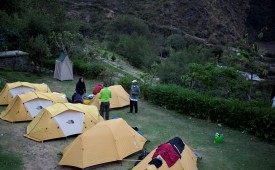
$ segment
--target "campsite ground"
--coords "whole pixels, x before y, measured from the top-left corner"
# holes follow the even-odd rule
[[[181,137],[186,144],[201,155],[202,159],[198,161],[198,168],[207,170],[220,169],[251,169],[249,170],[263,169],[267,170],[275,169],[275,145],[267,142],[261,141],[255,137],[227,127],[203,120],[197,119],[177,113],[141,100],[139,103],[140,110],[138,115],[125,113],[130,109],[127,107],[110,111],[111,117],[115,116],[124,118],[130,126],[139,128],[142,132],[150,141],[145,144],[145,148],[149,151],[153,149],[162,143],[176,136]],[[43,143],[36,142],[23,137],[26,132],[28,122],[18,123],[11,123],[0,120],[0,147],[7,153],[17,155],[23,160],[23,169],[29,170],[46,169],[56,169],[61,170],[76,169],[72,167],[57,166],[61,157],[60,153],[64,147],[71,143],[76,136],[55,140],[47,141]],[[53,79],[51,75],[36,76],[24,73],[16,73],[0,71],[0,77],[6,78],[11,81],[26,81],[40,83],[47,83],[53,91],[62,92],[66,94],[70,97],[74,91],[75,84],[78,80],[76,76],[74,81],[65,81],[61,82]],[[134,162],[130,160],[137,159],[139,153],[128,157],[125,161],[110,163],[98,166],[92,169],[104,170],[102,169],[119,170],[126,170],[134,166]],[[214,143],[213,138],[216,131],[224,134],[224,141],[221,143]],[[91,93],[92,88],[101,81],[93,80],[85,80],[88,87],[88,93]],[[1,105],[0,112],[6,108]],[[0,165],[0,169],[4,162],[1,160]],[[17,160],[11,163],[16,164]]]

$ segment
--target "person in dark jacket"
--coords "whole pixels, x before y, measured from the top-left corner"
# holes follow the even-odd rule
[[[86,88],[85,84],[84,79],[82,76],[80,79],[79,77],[79,80],[76,85],[75,91],[82,96],[84,95],[85,92],[86,94]]]
[[[74,93],[72,97],[72,103],[82,103],[83,105],[83,100],[82,96],[78,93]]]
[[[140,92],[140,90],[137,84],[137,81],[135,80],[133,80],[132,83],[130,90],[130,111],[126,113],[132,113],[133,111],[133,106],[135,109],[135,113],[138,113],[138,99]]]

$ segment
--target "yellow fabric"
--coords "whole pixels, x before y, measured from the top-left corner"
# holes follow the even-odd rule
[[[16,82],[14,83],[6,83],[6,84],[2,90],[0,94],[0,105],[9,105],[13,98],[9,91],[11,89],[13,89],[19,87],[27,87],[35,89],[35,91],[49,93],[51,93],[51,91],[47,84],[37,84],[25,82]]]
[[[104,121],[104,120],[100,115],[96,107],[94,106],[89,106],[81,104],[62,103],[58,103],[56,104],[46,108],[42,109],[36,117],[30,123],[27,127],[27,133],[25,136],[33,140],[38,141],[43,141],[58,138],[65,137],[62,131],[59,129],[58,125],[53,118],[54,117],[66,111],[73,111],[80,112],[84,113],[84,124],[82,132],[86,131],[87,130],[92,127],[99,122]]]
[[[115,85],[113,86],[112,86],[107,87],[111,90],[112,94],[112,98],[110,100],[110,109],[114,108],[118,108],[126,106],[130,104],[129,95],[124,89],[121,85]],[[101,102],[99,98],[99,93],[92,99],[91,104],[91,105],[95,105],[99,110],[100,108],[100,104]]]
[[[67,165],[81,168],[85,168],[91,166],[113,161],[120,160],[138,151],[142,150],[144,145],[147,140],[142,136],[130,127],[125,120],[120,118],[118,119],[114,119],[98,123],[93,127],[88,130],[84,133],[76,138],[72,143],[65,148],[63,152],[63,156],[58,165]]]
[[[82,102],[84,103],[82,104],[89,105],[91,101],[87,99],[86,99]]]
[[[65,98],[65,94],[59,93],[51,93],[33,92],[29,92],[19,95],[17,95],[13,100],[7,107],[4,111],[1,112],[0,118],[7,121],[11,122],[28,121],[32,120],[32,118],[30,114],[25,107],[24,103],[28,102],[29,101],[37,99],[41,99],[48,100],[53,102],[53,104],[58,103],[64,103],[68,102],[66,96]]]
[[[186,145],[181,155],[183,157],[177,161],[173,166],[169,168],[164,160],[159,154],[159,157],[163,160],[163,164],[157,170],[197,170],[197,158],[194,154],[192,150]],[[153,153],[154,154],[156,150],[155,148],[154,150],[147,155],[142,161],[133,168],[133,170],[153,170],[154,168],[156,169],[155,166],[147,164],[152,160]]]

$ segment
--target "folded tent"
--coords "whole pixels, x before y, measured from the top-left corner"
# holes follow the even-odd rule
[[[22,94],[27,92],[36,91],[41,92],[50,93],[51,91],[47,84],[37,84],[25,82],[16,82],[12,83],[6,83],[6,84],[2,90],[0,94],[0,105],[8,105],[12,100],[12,99],[16,97],[16,95]]]
[[[7,121],[11,122],[28,121],[32,120],[38,113],[41,109],[52,105],[56,103],[64,103],[68,102],[65,94],[59,93],[52,93],[32,92],[26,92],[28,93],[21,94],[16,96],[13,100],[7,107],[4,111],[1,112],[0,118]]]
[[[97,108],[94,106],[90,106],[81,104],[61,103],[56,104],[46,108],[42,109],[34,119],[30,123],[27,127],[27,134],[24,136],[33,140],[38,141],[43,141],[52,139],[65,137],[76,134],[80,134],[92,127],[98,123],[105,120],[100,116]]]
[[[121,85],[115,85],[107,87],[111,90],[112,94],[112,98],[110,100],[110,108],[118,108],[126,106],[130,104],[129,95],[124,89]],[[95,105],[99,110],[100,108],[100,104],[101,102],[99,98],[99,93],[92,99],[91,104],[91,105]]]
[[[126,157],[132,154],[141,150],[147,140],[128,125],[126,121],[121,118],[118,118],[98,123],[94,126],[81,135],[80,135],[69,145],[65,148],[63,152],[63,156],[58,165],[65,165],[83,168],[113,161],[121,160]]]

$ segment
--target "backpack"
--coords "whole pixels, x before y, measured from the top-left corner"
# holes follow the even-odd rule
[[[146,147],[142,152],[140,156],[139,154],[138,161],[135,162],[135,166],[149,154],[146,149]]]

